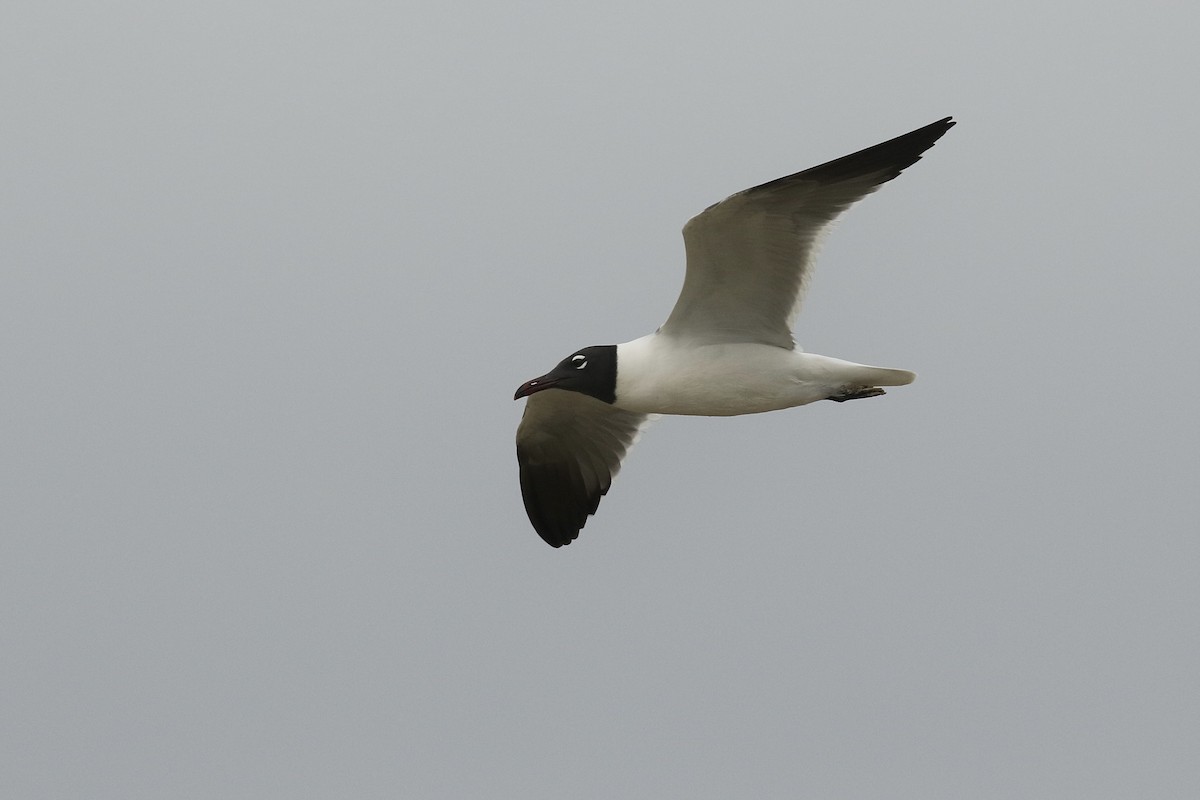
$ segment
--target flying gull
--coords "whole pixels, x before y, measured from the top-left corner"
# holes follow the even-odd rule
[[[513,399],[528,398],[516,438],[521,490],[528,516],[538,534],[554,548],[573,541],[610,487],[623,458],[649,420],[659,414],[729,416],[778,410],[822,400],[842,401],[884,395],[884,387],[907,385],[915,379],[913,372],[864,365],[805,352],[793,342],[791,330],[811,273],[820,238],[844,210],[913,164],[956,123],[948,117],[893,139],[830,162],[736,193],[692,218],[683,229],[687,261],[684,285],[669,318],[655,333],[621,344],[592,346],[575,351],[548,373],[520,385]]]

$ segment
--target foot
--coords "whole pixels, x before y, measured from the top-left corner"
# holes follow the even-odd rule
[[[848,400],[858,399],[872,397],[882,395],[886,393],[884,389],[879,387],[867,387],[863,388],[851,388],[826,398],[836,402],[844,402]]]

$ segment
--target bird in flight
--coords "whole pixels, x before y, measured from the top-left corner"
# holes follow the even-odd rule
[[[906,385],[915,379],[913,372],[865,365],[805,352],[793,342],[792,328],[812,270],[820,237],[843,211],[912,164],[956,123],[950,117],[836,160],[736,193],[692,218],[683,229],[687,263],[683,288],[666,322],[656,332],[622,344],[591,346],[573,352],[547,374],[521,384],[513,399],[528,398],[516,437],[520,483],[526,512],[537,533],[554,548],[572,542],[608,491],[624,457],[649,419],[661,414],[727,416],[779,410],[822,400],[844,401],[883,395],[883,387]]]

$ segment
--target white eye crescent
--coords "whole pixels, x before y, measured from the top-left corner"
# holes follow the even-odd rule
[[[581,354],[577,354],[570,359],[576,364],[576,369],[582,369],[587,366],[587,361],[586,356]]]

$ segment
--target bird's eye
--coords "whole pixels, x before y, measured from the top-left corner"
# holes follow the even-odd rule
[[[582,354],[576,354],[570,359],[575,365],[575,369],[583,369],[587,364],[587,358]]]

